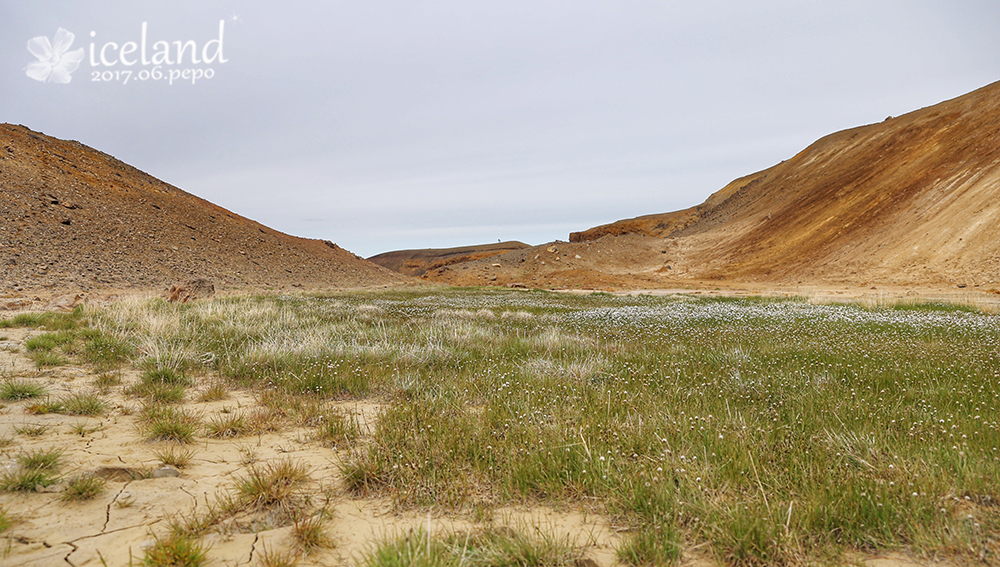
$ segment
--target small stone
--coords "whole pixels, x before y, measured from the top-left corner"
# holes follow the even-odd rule
[[[181,477],[181,471],[175,467],[170,465],[165,465],[161,467],[154,470],[151,474],[152,478],[156,478]]]

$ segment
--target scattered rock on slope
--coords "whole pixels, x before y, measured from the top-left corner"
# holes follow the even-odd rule
[[[357,287],[402,283],[406,278],[366,261],[329,242],[294,237],[266,227],[163,182],[112,157],[74,141],[59,140],[20,126],[0,124],[0,273],[0,296],[16,297],[28,293],[137,287],[162,290],[169,284],[201,276],[227,288],[276,288],[293,285],[312,288]]]

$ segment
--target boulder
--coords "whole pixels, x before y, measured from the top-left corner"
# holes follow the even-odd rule
[[[55,297],[46,305],[45,309],[52,311],[72,311],[75,307],[79,305],[84,298],[84,295],[79,293],[72,293]]]
[[[215,296],[215,289],[214,285],[210,280],[203,278],[198,278],[182,283],[172,285],[165,293],[165,298],[171,302],[175,302],[186,303],[193,300],[209,298]]]

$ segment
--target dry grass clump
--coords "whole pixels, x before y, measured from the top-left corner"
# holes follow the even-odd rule
[[[179,469],[185,468],[190,465],[195,453],[193,449],[170,445],[165,448],[154,450],[153,454],[159,460],[161,464],[173,466]]]
[[[223,380],[213,380],[205,389],[200,392],[196,398],[198,402],[208,402],[219,401],[227,399],[230,397],[230,388]]]
[[[334,542],[332,538],[329,534],[326,527],[326,521],[323,512],[307,518],[301,519],[297,519],[293,525],[291,534],[293,539],[298,547],[307,555],[311,554],[320,549],[329,548],[334,546]]]

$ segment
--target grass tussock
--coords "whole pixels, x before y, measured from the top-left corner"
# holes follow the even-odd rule
[[[147,405],[143,410],[139,420],[139,430],[147,441],[169,441],[179,443],[191,443],[202,428],[202,422],[199,416],[186,410],[168,406]]]
[[[311,481],[307,467],[302,463],[289,459],[267,462],[261,466],[252,466],[246,475],[237,479],[234,484],[237,500],[242,507],[260,509],[278,506],[289,506],[294,497],[300,492],[304,485]]]
[[[41,385],[31,381],[10,379],[0,382],[0,400],[9,401],[18,401],[36,398],[43,396],[46,392],[45,388]]]
[[[4,474],[0,475],[0,490],[11,492],[32,492],[42,488],[50,486],[58,482],[59,478],[58,472],[62,465],[63,451],[59,449],[37,449],[23,452],[16,457],[16,466],[7,470]]]
[[[327,531],[325,515],[321,513],[310,517],[296,520],[293,525],[291,531],[292,537],[298,547],[307,555],[311,554],[321,549],[334,547],[334,541]]]
[[[300,557],[300,553],[292,550],[279,551],[262,544],[261,550],[255,562],[256,567],[293,567],[299,564]]]
[[[106,482],[103,478],[94,475],[86,474],[69,479],[66,483],[63,491],[60,497],[65,501],[81,501],[93,499],[101,493],[105,489]]]
[[[157,538],[152,546],[147,549],[142,560],[142,565],[149,567],[199,567],[208,563],[208,549],[197,538],[173,534],[166,538]]]
[[[154,455],[162,465],[169,465],[181,469],[188,467],[191,463],[195,453],[193,449],[187,448],[180,446],[171,445],[164,448],[152,451]]]

